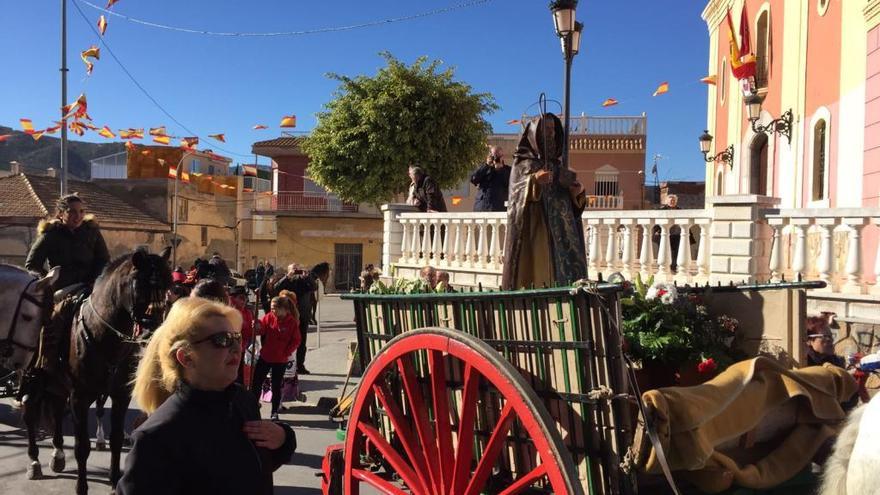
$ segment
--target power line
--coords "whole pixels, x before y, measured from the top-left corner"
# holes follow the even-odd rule
[[[197,136],[198,134],[191,130],[179,121],[158,102],[139,82],[131,73],[113,51],[102,36],[98,32],[86,16],[75,0],[73,4],[85,23],[98,38],[105,49],[137,88],[163,113],[170,119],[192,136]],[[249,158],[253,156],[252,154],[241,154],[228,150],[216,145],[212,147],[229,154]],[[211,141],[220,142],[212,139]]]
[[[124,15],[96,5],[86,0],[75,0],[74,4],[80,2],[106,14],[124,19],[130,22],[150,27],[192,34],[231,37],[275,37],[298,36],[334,32],[346,31],[371,27],[439,15],[488,3],[494,0],[474,0],[457,4],[449,7],[441,8],[406,16],[401,16],[349,25],[311,29],[298,31],[274,32],[222,32],[196,29],[167,25],[144,20]]]

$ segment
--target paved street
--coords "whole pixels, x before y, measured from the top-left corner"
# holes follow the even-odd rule
[[[328,404],[334,404],[346,378],[347,366],[348,342],[354,339],[352,304],[329,295],[322,304],[321,348],[315,348],[318,344],[315,332],[309,334],[310,349],[306,362],[312,374],[300,377],[301,388],[307,399],[305,403],[287,403],[293,407],[281,413],[281,418],[293,426],[297,433],[298,449],[289,465],[284,466],[275,473],[275,494],[320,494],[320,479],[314,475],[319,472],[326,445],[336,442],[336,425],[327,420]],[[54,473],[48,468],[52,450],[50,437],[40,442],[40,455],[44,478],[38,481],[29,481],[24,478],[27,463],[25,430],[11,399],[2,399],[0,403],[0,494],[68,494],[74,491],[76,465],[73,452],[72,428],[69,417],[65,419],[65,450],[67,458],[67,467],[63,473]],[[107,493],[110,488],[108,479],[109,453],[99,452],[93,449],[89,461],[89,482],[91,493]],[[139,414],[134,403],[127,416],[129,424]],[[269,417],[269,404],[263,404],[263,417]],[[105,416],[105,424],[109,427],[109,411]]]

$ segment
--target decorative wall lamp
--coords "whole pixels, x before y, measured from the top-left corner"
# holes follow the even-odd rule
[[[774,133],[782,135],[786,137],[790,145],[791,143],[791,134],[793,115],[790,109],[783,113],[781,117],[773,120],[765,125],[758,124],[760,117],[763,98],[755,94],[753,94],[746,97],[744,101],[746,105],[748,119],[751,121],[752,129],[755,133],[764,133],[769,135]]]
[[[734,148],[732,144],[726,148],[726,149],[711,157],[709,156],[710,152],[711,144],[713,140],[713,136],[706,129],[703,134],[699,138],[700,150],[704,156],[704,160],[708,163],[719,161],[725,163],[732,169],[734,157]]]

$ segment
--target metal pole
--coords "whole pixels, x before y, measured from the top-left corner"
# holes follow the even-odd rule
[[[172,249],[173,256],[172,267],[174,270],[177,265],[178,226],[179,207],[178,192],[178,184],[180,172],[179,171],[180,164],[179,162],[177,171],[175,175],[174,183],[173,202],[173,226]],[[183,159],[181,158],[181,163]]]
[[[66,24],[67,14],[67,0],[61,0],[61,105],[62,109],[67,103],[67,71],[68,73],[66,52],[67,46],[67,28]],[[68,149],[67,145],[67,124],[66,119],[62,119],[61,126],[60,159],[60,195],[63,196],[67,194]]]
[[[572,33],[567,33],[564,38],[565,52],[564,51],[565,63],[565,76],[564,99],[564,145],[562,161],[565,168],[569,168],[569,151],[570,145],[569,141],[570,123],[570,87],[572,58]]]

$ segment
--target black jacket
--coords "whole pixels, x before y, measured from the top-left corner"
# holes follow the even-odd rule
[[[278,294],[283,290],[287,290],[294,293],[297,298],[297,308],[300,314],[300,328],[308,327],[309,322],[312,318],[316,302],[316,292],[318,288],[317,280],[317,276],[311,273],[295,275],[293,278],[286,276],[277,282],[274,288],[273,294]]]
[[[134,443],[125,460],[124,474],[115,489],[118,495],[147,494],[184,495],[207,494],[271,494],[273,490],[272,472],[289,460],[296,447],[295,435],[289,426],[283,425],[288,435],[283,446],[274,451],[256,447],[242,432],[244,421],[260,419],[258,402],[251,394],[234,383],[224,391],[214,392],[195,390],[182,383],[179,390],[157,409],[132,435]]]
[[[97,223],[91,219],[87,219],[76,229],[71,231],[58,219],[40,222],[38,229],[38,236],[31,248],[25,263],[27,270],[45,275],[46,271],[45,265],[47,261],[50,269],[61,266],[60,278],[55,285],[56,290],[77,283],[92,285],[110,259],[106,244]]]
[[[476,197],[476,201],[474,207],[474,211],[506,211],[505,203],[508,198],[511,167],[507,165],[498,170],[487,164],[482,164],[472,175],[470,180],[473,185],[477,186],[479,190]]]
[[[415,206],[419,208],[420,211],[424,212],[431,210],[438,212],[447,212],[447,208],[445,202],[441,189],[435,180],[428,176],[422,176],[418,182],[414,184],[413,194],[413,198],[416,202]]]

